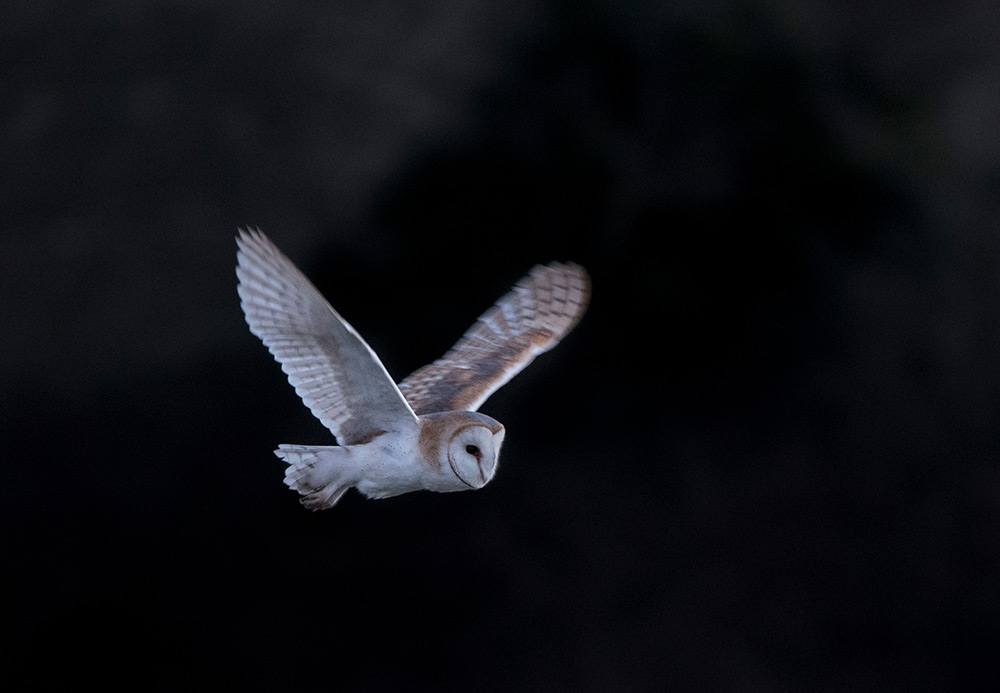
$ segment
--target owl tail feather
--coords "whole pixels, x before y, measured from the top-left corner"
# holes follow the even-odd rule
[[[302,505],[313,511],[332,507],[355,482],[352,474],[354,466],[349,459],[351,452],[348,448],[335,446],[304,446],[281,444],[274,454],[289,465],[285,473],[284,483],[301,495],[300,501]]]

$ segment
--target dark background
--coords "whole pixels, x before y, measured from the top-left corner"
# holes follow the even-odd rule
[[[995,3],[595,2],[44,2],[6,2],[0,27],[0,206],[4,219],[0,265],[0,428],[6,676],[42,684],[123,683],[140,690],[182,689],[198,682],[238,690],[961,690],[997,674],[1000,499],[999,235],[1000,12]],[[482,492],[367,501],[353,491],[333,510],[310,515],[283,484],[276,443],[331,443],[242,320],[235,288],[235,231],[257,224],[307,273],[399,378],[443,353],[472,320],[536,262],[575,259],[593,274],[593,304],[578,329],[482,407],[509,429],[497,478]]]

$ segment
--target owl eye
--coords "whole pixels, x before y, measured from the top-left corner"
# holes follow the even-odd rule
[[[479,447],[470,444],[466,446],[466,452],[471,455],[478,457],[480,453]]]

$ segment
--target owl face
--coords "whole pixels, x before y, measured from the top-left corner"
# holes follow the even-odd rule
[[[480,488],[492,479],[496,471],[500,449],[505,433],[503,426],[493,421],[495,425],[491,426],[480,423],[472,423],[456,430],[449,441],[447,452],[448,463],[455,476],[466,485],[475,489]]]

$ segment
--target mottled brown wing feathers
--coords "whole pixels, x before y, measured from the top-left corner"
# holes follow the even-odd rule
[[[475,410],[496,390],[524,368],[538,355],[554,347],[577,323],[587,307],[590,294],[590,281],[585,269],[575,264],[552,263],[537,266],[482,316],[443,357],[411,374],[398,387],[417,414],[456,410]]]

